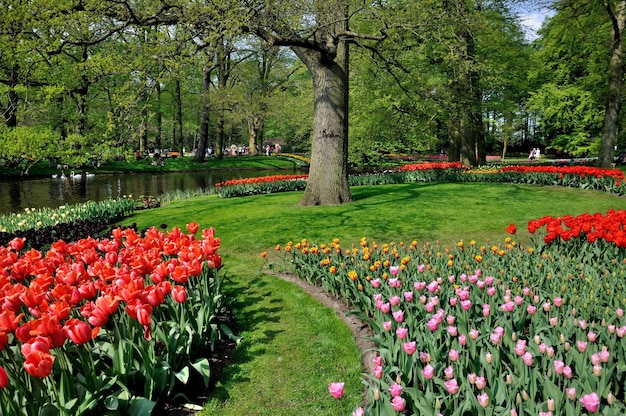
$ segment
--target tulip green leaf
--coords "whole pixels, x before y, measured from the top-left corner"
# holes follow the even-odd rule
[[[202,376],[206,387],[208,385],[210,378],[210,366],[209,361],[205,358],[203,358],[193,363],[192,365]]]
[[[135,397],[131,399],[129,408],[127,413],[135,416],[150,416],[154,407],[156,403],[143,397]]]
[[[188,366],[185,366],[183,369],[175,373],[176,378],[181,382],[184,384],[187,384],[190,375]]]

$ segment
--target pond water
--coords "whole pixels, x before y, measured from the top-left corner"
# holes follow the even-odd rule
[[[217,183],[228,180],[291,173],[287,172],[248,170],[240,171],[213,171],[149,174],[107,174],[81,175],[73,177],[61,178],[30,179],[8,180],[0,179],[0,215],[19,212],[27,208],[58,207],[62,205],[79,203],[91,200],[97,201],[131,195],[136,198],[142,195],[158,196],[167,193],[179,190],[188,191],[200,188],[205,189],[211,188]]]

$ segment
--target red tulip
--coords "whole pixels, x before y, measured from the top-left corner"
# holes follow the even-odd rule
[[[5,348],[8,343],[8,337],[6,333],[1,331],[0,332],[0,351],[1,351]]]
[[[25,242],[24,238],[18,237],[16,237],[10,241],[8,245],[9,245],[10,248],[16,251],[20,251],[24,246],[24,242]]]
[[[0,389],[6,388],[9,384],[9,379],[7,374],[5,370],[1,365],[0,367]]]
[[[175,286],[172,290],[172,296],[176,302],[180,303],[184,303],[187,299],[187,294],[186,290],[183,286],[177,285],[179,286]]]
[[[64,326],[64,329],[67,336],[71,341],[78,345],[83,344],[91,340],[92,336],[91,326],[87,323],[76,318],[72,318],[67,321]]]
[[[27,372],[32,375],[36,377],[42,378],[46,377],[50,375],[53,367],[54,357],[48,353],[42,352],[37,350],[33,350],[27,355],[24,363],[24,367]]]
[[[194,234],[199,230],[199,226],[195,221],[186,225],[186,227],[189,232],[189,233]]]
[[[506,231],[510,234],[516,234],[516,226],[514,224],[510,224],[506,229]]]

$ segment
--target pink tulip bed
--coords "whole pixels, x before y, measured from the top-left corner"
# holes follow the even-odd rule
[[[536,243],[524,248],[515,242],[516,225],[506,228],[510,235],[498,245],[482,245],[472,241],[459,243],[451,249],[414,242],[379,243],[363,238],[359,243],[345,246],[337,240],[324,244],[315,244],[306,240],[288,243],[278,249],[299,276],[344,299],[375,332],[376,355],[373,372],[364,376],[368,398],[366,406],[356,409],[353,415],[531,415],[535,416],[596,414],[609,415],[626,415],[624,388],[626,384],[626,333],[625,300],[626,256],[623,245],[626,211],[613,211],[603,214],[557,218],[547,217],[530,222],[528,226]],[[343,393],[341,379],[329,385],[330,394],[340,400]]]
[[[131,229],[115,229],[110,237],[98,240],[89,238],[70,243],[56,241],[46,252],[25,248],[23,238],[14,238],[7,247],[0,248],[0,415],[90,415],[117,414],[150,415],[158,400],[210,382],[211,368],[207,358],[222,339],[234,336],[220,316],[226,302],[221,293],[219,241],[211,228],[199,232],[197,223],[189,223],[187,233],[175,228],[167,233],[152,227],[141,235]]]

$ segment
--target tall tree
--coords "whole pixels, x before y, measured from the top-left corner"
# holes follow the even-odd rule
[[[626,25],[626,0],[610,1],[605,0],[601,2],[605,9],[611,22],[612,33],[610,45],[608,72],[608,91],[606,99],[606,106],[602,132],[601,143],[598,159],[598,166],[603,167],[611,167],[614,161],[615,145],[617,140],[619,119],[621,104],[622,88],[624,72],[624,47],[623,42],[624,32]]]

